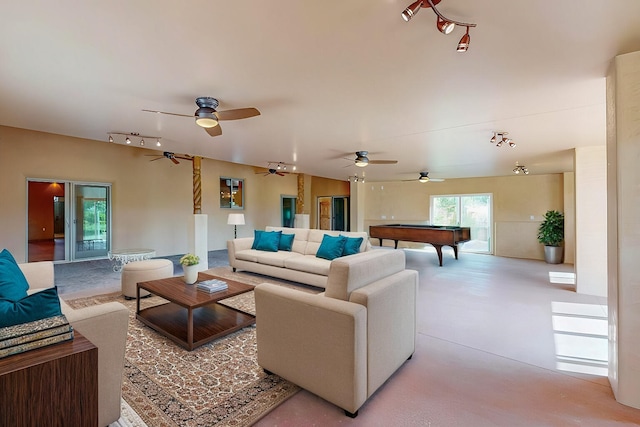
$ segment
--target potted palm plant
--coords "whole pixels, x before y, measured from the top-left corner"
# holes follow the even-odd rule
[[[556,210],[550,210],[545,213],[543,222],[539,226],[537,238],[539,242],[545,246],[545,262],[552,264],[558,264],[562,262],[563,248],[561,245],[564,239],[564,214]]]
[[[184,281],[188,284],[192,284],[196,282],[198,278],[198,265],[200,260],[198,256],[190,253],[187,253],[180,258],[179,263],[182,265],[184,274]]]

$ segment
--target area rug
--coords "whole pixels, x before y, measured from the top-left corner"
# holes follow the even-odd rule
[[[130,317],[125,359],[125,370],[123,382],[123,398],[148,426],[249,426],[299,390],[297,386],[275,375],[267,375],[257,364],[255,327],[248,327],[191,351],[186,350],[144,325],[135,318],[136,300],[127,301],[118,292],[67,301],[70,306],[78,308],[117,300],[129,308]],[[205,272],[253,285],[266,282],[294,288],[293,283],[246,273],[233,273],[229,267],[219,267]],[[225,304],[246,312],[255,313],[253,291],[225,300]],[[160,297],[152,296],[141,301],[143,308],[167,302]],[[298,287],[303,291],[319,292],[312,288]]]

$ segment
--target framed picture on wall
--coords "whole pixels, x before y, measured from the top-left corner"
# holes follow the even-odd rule
[[[220,177],[220,208],[235,209],[244,209],[244,179],[225,177]]]

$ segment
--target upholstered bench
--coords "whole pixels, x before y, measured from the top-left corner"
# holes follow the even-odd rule
[[[137,283],[147,281],[170,277],[172,277],[174,272],[174,266],[172,261],[165,259],[152,259],[148,260],[129,262],[123,266],[121,281],[122,293],[126,299],[131,299],[136,298]],[[140,297],[150,295],[147,291],[141,290]]]

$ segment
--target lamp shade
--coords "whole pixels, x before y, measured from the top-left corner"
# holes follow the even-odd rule
[[[228,220],[227,224],[230,225],[244,225],[245,221],[244,214],[232,213],[228,215]]]

